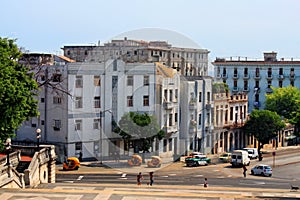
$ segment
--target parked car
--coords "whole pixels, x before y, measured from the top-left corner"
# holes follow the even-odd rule
[[[219,161],[224,162],[224,163],[231,162],[231,153],[224,153],[219,156]]]
[[[208,165],[208,162],[204,159],[206,158],[192,157],[187,157],[185,160],[186,166],[190,167],[194,167]]]
[[[207,164],[211,163],[211,159],[209,158],[204,154],[199,152],[193,152],[187,157],[186,157],[185,161],[187,166],[191,167],[194,166],[198,166],[209,165]]]
[[[248,153],[250,159],[257,159],[259,155],[258,150],[255,148],[243,148],[244,151],[245,149]]]
[[[259,164],[257,165],[251,169],[251,174],[254,175],[258,175],[267,176],[271,177],[272,175],[272,168],[268,165],[263,164]]]

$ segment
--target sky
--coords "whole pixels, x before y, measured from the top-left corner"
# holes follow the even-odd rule
[[[300,13],[300,0],[190,0],[79,0],[53,0],[49,1],[41,0],[5,0],[1,2],[0,23],[0,37],[5,37],[17,39],[17,45],[31,52],[60,54],[63,45],[95,44],[107,42],[113,39],[119,39],[127,36],[128,39],[155,40],[166,40],[174,46],[203,48],[210,51],[209,57],[212,61],[217,57],[226,58],[240,56],[255,59],[263,59],[263,52],[277,51],[279,58],[289,58],[300,59]]]

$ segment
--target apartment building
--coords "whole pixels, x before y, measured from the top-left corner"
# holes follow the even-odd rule
[[[180,127],[181,149],[186,153],[190,151],[198,151],[204,153],[210,153],[211,149],[212,142],[213,122],[212,110],[213,106],[212,91],[212,77],[204,76],[206,77],[201,77],[181,76],[180,111]]]
[[[229,87],[233,94],[242,93],[247,93],[249,98],[248,97],[249,107],[249,113],[254,109],[264,109],[265,105],[265,95],[272,92],[272,87],[285,87],[289,85],[300,87],[300,80],[298,75],[296,75],[300,73],[300,62],[293,59],[287,60],[283,58],[277,60],[277,52],[264,52],[264,60],[251,60],[247,58],[243,58],[239,57],[237,59],[229,58],[231,59],[218,58],[212,63],[214,66],[214,78],[216,82],[222,82],[227,83]]]
[[[56,86],[56,90],[49,90],[49,87],[43,87],[39,95],[39,104],[40,116],[29,121],[24,122],[23,126],[17,131],[17,136],[16,140],[21,141],[27,140],[31,141],[35,141],[35,130],[39,127],[42,131],[41,142],[55,144],[57,149],[57,154],[61,162],[65,157],[76,156],[81,152],[84,158],[103,160],[116,153],[126,156],[134,153],[134,141],[129,145],[125,144],[124,140],[117,134],[113,132],[112,121],[118,122],[125,113],[132,112],[146,113],[155,115],[159,120],[159,124],[166,133],[166,137],[162,140],[155,143],[150,150],[161,157],[172,157],[174,153],[179,152],[179,130],[178,126],[179,116],[179,100],[178,95],[180,91],[179,85],[180,81],[179,75],[176,71],[158,63],[125,63],[121,60],[114,59],[102,63],[90,62],[75,62],[64,65],[44,65],[40,68],[38,77],[41,82],[49,80],[50,85]],[[46,80],[45,77],[52,77]]]
[[[149,42],[141,40],[130,40],[125,37],[124,39],[114,40],[103,45],[69,45],[62,48],[65,56],[75,60],[78,62],[104,62],[109,59],[120,59],[127,63],[150,63],[159,62],[178,71],[181,75],[188,76],[208,76],[208,57],[209,51],[206,49],[200,49],[186,48],[174,47],[165,41],[151,41]]]

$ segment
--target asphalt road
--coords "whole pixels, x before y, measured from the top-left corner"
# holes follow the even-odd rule
[[[208,166],[192,167],[186,167],[184,163],[178,162],[163,168],[155,172],[154,177],[154,184],[163,185],[203,185],[204,178],[208,178],[209,185],[230,187],[267,188],[286,189],[290,188],[290,185],[295,185],[300,186],[300,155],[299,150],[286,151],[276,152],[276,156],[274,157],[270,154],[265,154],[263,161],[251,160],[251,163],[248,169],[249,174],[252,167],[259,163],[267,164],[273,167],[273,177],[267,177],[255,176],[248,174],[246,178],[243,177],[241,168],[232,168],[229,163],[213,164]],[[112,183],[125,184],[136,184],[136,175],[139,169],[137,169],[136,173],[131,172],[131,173],[119,171],[115,171],[108,173],[80,173],[80,171],[73,173],[59,173],[56,177],[56,182],[60,183],[107,183],[114,184]],[[149,178],[148,174],[144,173],[143,185],[147,183]]]

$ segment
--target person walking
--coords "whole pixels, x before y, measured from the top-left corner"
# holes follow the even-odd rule
[[[208,182],[206,177],[204,180],[204,186],[205,188],[208,187]]]
[[[149,176],[150,182],[146,184],[152,186],[154,182],[154,178],[153,180],[154,174],[153,176],[154,172],[149,172]]]
[[[247,169],[245,165],[243,165],[243,174],[246,179],[246,175]]]
[[[141,172],[139,172],[139,174],[137,176],[137,185],[141,185],[141,181],[143,178],[143,176]]]

